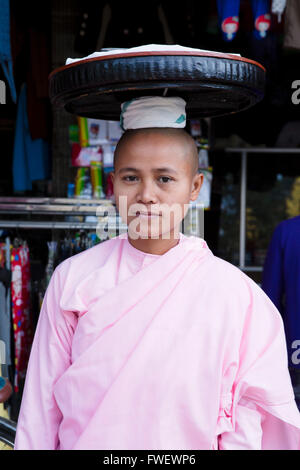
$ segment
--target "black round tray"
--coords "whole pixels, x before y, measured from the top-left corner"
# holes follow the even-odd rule
[[[113,55],[96,58],[84,59],[56,69],[49,75],[49,93],[52,104],[59,107],[64,107],[66,111],[80,116],[108,120],[120,120],[121,103],[139,96],[180,96],[187,102],[186,110],[188,118],[214,117],[241,111],[248,108],[261,100],[264,96],[265,78],[266,71],[262,65],[254,61],[229,54],[216,53],[174,52],[163,52],[144,52]]]

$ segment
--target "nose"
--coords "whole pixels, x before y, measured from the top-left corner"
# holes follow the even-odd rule
[[[149,204],[154,204],[158,202],[158,197],[157,197],[155,184],[151,181],[150,180],[148,181],[143,181],[139,186],[139,188],[137,194],[137,199],[136,199],[138,203]]]

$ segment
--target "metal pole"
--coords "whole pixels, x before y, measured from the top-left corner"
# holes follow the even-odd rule
[[[9,229],[9,228],[32,229],[67,229],[71,230],[73,229],[80,230],[78,229],[91,230],[95,230],[99,228],[107,226],[108,230],[116,229],[116,224],[113,222],[98,222],[100,223],[88,222],[83,223],[75,222],[58,222],[20,221],[13,221],[9,220],[3,221],[3,219],[0,223],[0,228],[4,228]],[[119,224],[119,230],[127,230],[127,225],[123,224]]]
[[[246,201],[247,179],[247,150],[243,150],[241,153],[241,167],[240,200],[240,255],[239,253],[240,261],[240,267],[241,269],[245,268],[245,261],[246,239]]]

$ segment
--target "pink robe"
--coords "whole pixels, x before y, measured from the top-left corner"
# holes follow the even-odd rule
[[[106,449],[135,450],[260,449],[300,449],[300,415],[296,406],[288,370],[285,338],[281,316],[264,292],[248,277],[237,268],[212,254],[204,240],[182,235],[178,244],[163,255],[148,255],[129,244],[127,234],[123,234],[66,260],[56,268],[44,299],[31,353],[17,428],[15,449]]]

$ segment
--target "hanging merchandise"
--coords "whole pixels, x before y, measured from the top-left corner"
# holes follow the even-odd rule
[[[109,142],[100,147],[85,147],[81,148],[79,144],[73,143],[72,146],[72,165],[78,167],[75,183],[75,197],[80,198],[111,198],[112,194],[112,188],[109,182],[109,173],[114,170],[113,163],[114,153],[116,145]]]
[[[32,139],[30,135],[27,110],[27,85],[23,83],[20,93],[18,101],[14,142],[13,157],[13,181],[14,191],[21,191],[32,190],[32,182],[36,180],[43,180],[48,178],[50,174],[49,161],[49,145],[47,141],[41,138],[36,139]]]
[[[88,118],[87,121],[88,141],[88,145],[90,146],[99,145],[107,141],[108,139],[108,130],[107,121]]]
[[[204,228],[203,225],[204,221],[203,210],[209,210],[211,205],[211,192],[213,176],[213,169],[209,164],[209,158],[208,151],[209,147],[207,138],[201,137],[202,133],[197,132],[197,127],[194,121],[193,125],[194,127],[194,134],[197,146],[199,150],[198,155],[198,173],[203,174],[203,182],[197,199],[190,202],[188,214],[184,222],[184,229],[187,234],[200,237],[204,236],[203,232]]]
[[[80,198],[84,198],[91,199],[92,197],[92,186],[90,176],[90,169],[87,167],[80,167],[77,171],[76,179],[75,184],[75,197]]]
[[[107,121],[108,129],[108,140],[111,142],[118,142],[122,135],[123,131],[121,128],[120,123],[119,121]]]
[[[222,36],[225,41],[230,41],[234,39],[239,28],[239,14],[240,0],[218,0],[217,3],[219,19],[220,26],[222,31]]]
[[[7,237],[5,241],[0,243],[0,340],[4,342],[5,348],[5,364],[10,366],[11,362],[11,315],[10,292],[11,275],[10,266],[10,241]]]
[[[90,169],[91,173],[92,193],[93,198],[104,198],[105,196],[103,189],[102,182],[102,162],[96,161],[91,161],[91,165]]]
[[[75,184],[73,182],[69,182],[71,183],[68,183],[67,196],[69,198],[74,198],[75,194]]]
[[[94,246],[102,241],[95,232],[88,233],[82,230],[71,235],[69,234],[62,239],[47,242],[48,252],[48,259],[44,276],[32,284],[29,254],[29,249],[26,241],[16,237],[12,243],[2,230],[0,233],[0,340],[5,344],[4,349],[0,350],[0,359],[5,356],[2,372],[5,368],[5,376],[9,374],[15,394],[22,392],[22,385],[25,377],[36,324],[34,320],[34,304],[36,300],[40,311],[47,286],[56,267],[67,258]]]
[[[300,49],[300,27],[299,29],[300,21],[300,4],[299,0],[289,0],[286,6],[284,28],[284,38],[283,47],[290,49]]]
[[[104,150],[103,157],[103,173],[104,185],[106,197],[114,201],[113,183],[112,182],[111,174],[114,170],[114,153],[116,145],[114,144],[110,144],[108,145],[104,145],[103,150]]]
[[[201,137],[202,134],[201,123],[199,119],[191,119],[190,122],[190,133],[192,137],[196,139]]]
[[[54,267],[58,266],[61,262],[68,258],[96,245],[101,241],[95,232],[88,233],[82,230],[72,235],[68,234],[63,239],[58,241],[56,246],[56,250],[54,256]]]
[[[14,387],[15,393],[19,391],[20,380],[25,378],[26,370],[28,361],[33,337],[33,333],[30,306],[30,277],[29,250],[27,244],[16,239],[13,244],[14,245],[11,252],[11,260],[12,280],[11,284],[12,306],[12,314],[14,334],[15,350],[15,370]]]
[[[222,32],[222,36],[225,41],[231,41],[234,39],[239,28],[239,20],[240,0],[217,0],[217,5],[219,18],[219,22]],[[268,29],[269,31],[271,24],[270,5],[268,0],[250,0],[253,14],[254,24],[253,34],[255,38],[260,39],[266,37]]]
[[[104,175],[106,178],[106,198],[111,200],[114,204],[115,203],[115,199],[113,187],[113,183],[112,178],[111,171],[106,172],[106,174],[104,170]]]
[[[210,165],[209,164],[208,152],[206,148],[201,147],[198,154],[198,162],[199,168],[206,168]]]
[[[5,77],[9,85],[12,100],[16,104],[17,98],[15,86],[13,74],[13,64],[11,52],[10,27],[10,0],[0,0],[0,63],[2,67]]]
[[[45,272],[46,272],[46,285],[48,285],[51,277],[53,273],[54,269],[55,258],[55,254],[57,249],[57,242],[55,241],[49,241],[51,242],[47,242],[48,250],[48,261]]]
[[[81,147],[86,147],[88,144],[88,137],[87,120],[86,118],[78,116],[78,120],[79,136],[79,142]]]
[[[269,29],[271,25],[271,18],[270,11],[269,0],[251,0],[253,14],[254,20],[254,29],[253,33],[255,38],[260,39],[265,38]]]
[[[69,142],[70,144],[75,143],[79,143],[79,125],[77,124],[71,124],[69,127]]]
[[[0,404],[1,404],[7,401],[12,393],[12,387],[9,381],[3,377],[1,375],[1,362],[0,364]],[[1,413],[0,415],[1,417]]]
[[[208,143],[207,139],[202,139],[198,144],[199,150],[198,157],[199,173],[203,173],[203,181],[197,200],[193,203],[196,205],[201,205],[205,210],[210,209],[211,190],[212,184],[213,173],[212,172],[212,168],[209,164]]]
[[[272,0],[272,5],[271,10],[273,14],[277,14],[279,23],[281,22],[281,18],[287,3],[286,0]]]
[[[207,140],[202,139],[203,143],[199,143],[200,149],[198,155],[199,168],[199,172],[203,174],[203,183],[198,197],[195,204],[199,203],[203,205],[204,209],[210,209],[211,190],[213,174],[212,173],[212,168],[209,164],[208,145]]]
[[[114,154],[116,146],[123,132],[119,122],[106,120],[86,118],[77,115],[79,142],[76,142],[76,135],[74,125],[69,131],[69,140],[72,145],[71,158],[72,156],[72,166],[83,167],[77,172],[75,188],[75,198],[88,197],[113,199],[113,187],[110,174],[114,169]],[[90,179],[92,188],[90,191]],[[88,173],[90,168],[90,175]]]
[[[204,169],[201,169],[201,173],[203,174],[203,183],[200,191],[199,196],[196,202],[203,204],[205,210],[210,209],[211,201],[211,191],[213,175],[212,171],[212,167],[208,167]]]
[[[110,167],[113,168],[114,150],[115,152],[116,145],[109,143],[104,145],[103,146],[103,166],[106,168]]]
[[[90,118],[80,117],[78,116],[79,135],[79,139],[81,147],[93,146],[97,146],[108,142],[108,122],[105,120],[94,119]]]
[[[91,161],[96,161],[101,162],[103,158],[103,150],[101,146],[86,147],[82,147],[77,143],[72,143],[71,158],[71,162],[72,166],[79,167],[85,167],[90,166]]]

